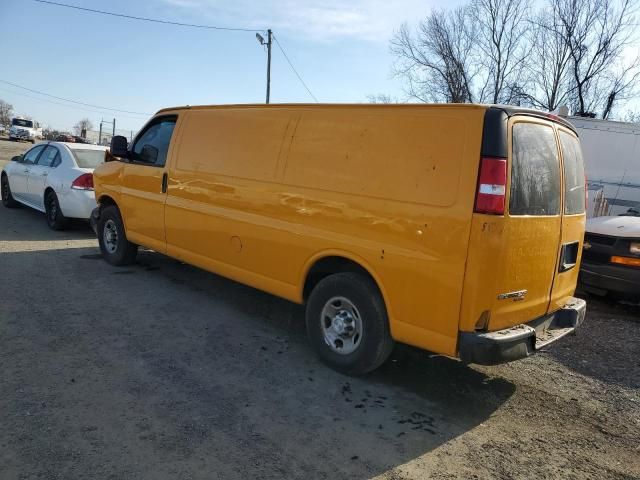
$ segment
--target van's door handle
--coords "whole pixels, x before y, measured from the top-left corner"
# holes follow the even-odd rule
[[[42,174],[41,172],[41,176],[46,176],[49,174],[47,172],[43,172]]]
[[[562,245],[559,265],[558,270],[560,273],[565,272],[572,269],[576,266],[579,248],[579,241],[567,243]]]
[[[167,192],[168,176],[167,172],[165,172],[163,173],[162,182],[162,193],[166,193]]]

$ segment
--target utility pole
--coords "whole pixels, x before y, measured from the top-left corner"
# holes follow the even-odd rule
[[[268,28],[267,33],[267,41],[258,33],[256,33],[256,37],[260,44],[267,46],[267,74],[266,97],[266,104],[270,104],[270,82],[271,60],[272,34],[272,30]]]
[[[272,30],[268,29],[267,53],[268,58],[267,63],[267,80],[266,99],[266,103],[269,104],[270,102],[270,82],[271,60],[272,34]]]

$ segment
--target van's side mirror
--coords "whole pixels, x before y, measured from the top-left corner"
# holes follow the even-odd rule
[[[127,148],[128,146],[126,137],[117,135],[112,137],[110,147],[110,152],[113,156],[123,158],[128,158],[129,153]]]
[[[157,148],[151,145],[145,144],[142,149],[140,159],[145,162],[155,164],[157,160],[159,152]]]
[[[18,155],[11,158],[12,163],[13,162],[21,162],[22,160],[22,156],[20,155]]]

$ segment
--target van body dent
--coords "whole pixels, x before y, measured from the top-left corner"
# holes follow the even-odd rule
[[[160,110],[126,149],[126,139],[113,139],[111,152],[119,158],[94,170],[97,208],[92,217],[105,258],[116,265],[132,261],[137,244],[307,306],[307,325],[312,342],[327,364],[352,374],[372,370],[385,360],[394,340],[473,363],[493,364],[521,358],[574,330],[584,318],[585,302],[574,298],[585,227],[585,183],[580,146],[574,129],[565,121],[539,112],[512,107],[473,105],[256,105],[183,107]]]

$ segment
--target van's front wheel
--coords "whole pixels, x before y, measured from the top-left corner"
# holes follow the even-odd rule
[[[378,289],[372,280],[358,273],[339,273],[327,277],[320,281],[310,294],[307,304],[306,313],[307,332],[311,343],[322,361],[334,369],[346,374],[357,375],[369,372],[383,364],[391,353],[394,343],[390,333],[386,308]]]
[[[134,263],[137,253],[138,245],[131,243],[127,239],[123,222],[117,207],[112,204],[102,209],[98,224],[97,233],[100,249],[103,256],[107,262],[113,265],[118,266],[128,265]]]

